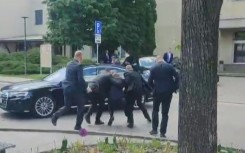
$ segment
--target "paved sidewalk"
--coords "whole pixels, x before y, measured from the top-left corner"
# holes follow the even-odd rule
[[[13,83],[26,81],[33,80],[31,79],[17,77],[4,76],[0,75],[0,82]]]
[[[245,105],[236,104],[218,103],[218,143],[228,147],[234,146],[245,150],[245,135],[244,131],[245,127],[245,122],[243,122],[243,118],[245,110]],[[72,114],[65,116],[59,120],[56,127],[52,126],[50,118],[44,119],[34,119],[30,117],[26,116],[14,115],[7,113],[3,113],[0,117],[0,131],[7,129],[17,129],[27,130],[32,129],[39,130],[58,131],[75,132],[73,131],[75,120],[75,114]],[[83,127],[87,129],[90,132],[117,134],[146,137],[150,137],[149,132],[151,129],[151,124],[147,123],[139,109],[134,112],[135,122],[135,128],[129,130],[126,126],[126,119],[122,111],[115,111],[115,120],[111,128],[106,125],[96,126],[93,124],[89,125],[84,121]],[[169,120],[167,136],[169,140],[177,140],[178,136],[178,98],[176,95],[173,100],[169,114]],[[102,117],[102,120],[107,122],[109,117],[108,112],[105,112]],[[147,107],[150,113],[152,110],[152,104],[148,104]],[[91,119],[94,124],[94,116]]]

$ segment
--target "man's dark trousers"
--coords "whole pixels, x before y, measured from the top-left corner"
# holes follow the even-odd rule
[[[101,120],[100,119],[102,115],[105,104],[105,98],[103,98],[103,96],[99,93],[92,93],[90,94],[91,98],[92,104],[89,109],[87,113],[88,116],[91,116],[95,109],[97,108],[96,120],[97,122]],[[96,106],[99,105],[98,107]]]
[[[64,94],[64,99],[65,105],[57,111],[54,115],[54,116],[58,118],[67,113],[70,109],[73,103],[74,104],[77,106],[77,113],[76,126],[81,126],[83,120],[84,110],[84,106],[87,100],[87,95],[85,94],[79,93],[79,91],[73,89],[73,87],[66,87],[68,88],[64,88],[63,92]]]
[[[170,106],[170,105],[172,98],[172,93],[164,93],[158,94],[160,93],[153,95],[153,104],[152,121],[152,127],[154,131],[157,131],[159,122],[159,108],[161,103],[162,105],[162,119],[161,124],[160,133],[165,135],[166,133],[168,121],[168,114]]]
[[[126,115],[128,119],[128,123],[129,123],[133,124],[134,122],[133,113],[135,101],[140,100],[142,98],[142,94],[137,93],[137,94],[131,91],[131,92],[126,93],[126,97],[124,98],[126,98],[125,111],[125,115]]]

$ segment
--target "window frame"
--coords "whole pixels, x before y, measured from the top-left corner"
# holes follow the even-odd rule
[[[35,10],[35,25],[43,25],[43,10],[41,9],[37,10]]]

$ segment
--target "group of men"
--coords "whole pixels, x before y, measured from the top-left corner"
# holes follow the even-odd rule
[[[77,118],[74,130],[80,130],[84,114],[84,106],[90,98],[92,104],[85,116],[86,123],[91,123],[90,118],[94,110],[97,108],[95,123],[97,126],[105,123],[100,119],[102,114],[106,98],[108,99],[110,118],[107,125],[111,126],[114,120],[114,110],[118,103],[125,103],[125,114],[127,118],[128,128],[134,128],[134,119],[133,115],[134,105],[137,101],[137,104],[143,113],[144,117],[150,122],[152,122],[152,130],[149,134],[154,135],[158,134],[159,115],[159,108],[162,103],[162,118],[160,132],[160,137],[165,137],[168,120],[168,114],[172,97],[172,94],[178,90],[179,79],[178,74],[173,66],[170,64],[173,59],[172,53],[165,53],[163,57],[157,56],[157,63],[150,71],[150,76],[148,82],[145,82],[140,73],[134,70],[133,63],[126,62],[126,71],[124,74],[124,79],[120,77],[117,73],[107,70],[95,78],[89,86],[85,81],[83,77],[83,69],[80,63],[82,62],[82,51],[75,51],[74,60],[68,63],[66,71],[66,78],[63,84],[65,105],[52,115],[52,124],[56,126],[58,118],[64,114],[70,109],[73,102],[75,102],[77,106]],[[142,103],[142,96],[145,90],[153,90],[153,104],[152,121],[146,109]]]

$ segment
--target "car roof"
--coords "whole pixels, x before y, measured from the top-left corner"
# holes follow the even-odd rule
[[[84,66],[84,68],[95,67],[114,67],[124,69],[126,68],[120,65],[106,64],[94,64],[92,65],[88,65]]]
[[[153,56],[150,56],[146,57],[142,57],[138,59],[150,59],[148,58],[152,59],[156,59],[157,58]]]

